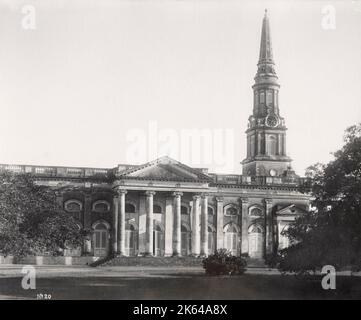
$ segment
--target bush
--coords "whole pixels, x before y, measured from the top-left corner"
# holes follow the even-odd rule
[[[245,258],[233,256],[228,250],[224,249],[218,249],[217,252],[209,256],[202,261],[203,267],[205,270],[206,274],[211,275],[238,275],[243,274],[246,269],[247,264]]]

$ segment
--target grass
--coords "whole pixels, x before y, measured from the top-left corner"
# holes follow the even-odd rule
[[[155,270],[147,273],[143,271],[121,272],[114,269],[109,273],[104,275],[100,274],[84,275],[69,274],[64,276],[46,275],[37,279],[37,288],[33,290],[22,290],[20,277],[6,278],[0,278],[0,297],[8,299],[21,298],[34,299],[38,293],[51,294],[53,299],[154,299],[171,300],[175,299],[186,300],[201,299],[199,300],[228,299],[234,300],[243,299],[361,299],[361,277],[353,277],[337,276],[336,290],[322,290],[320,277],[297,278],[292,275],[271,275],[247,274],[240,276],[230,276],[209,277],[200,272],[190,273],[185,269],[171,272],[165,269]]]

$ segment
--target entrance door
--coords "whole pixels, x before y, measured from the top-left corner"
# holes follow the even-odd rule
[[[164,234],[159,226],[156,226],[153,232],[153,255],[156,256],[162,256],[164,252]]]
[[[215,251],[215,233],[209,226],[208,229],[208,253],[209,255],[214,253]]]
[[[94,237],[93,235],[94,249],[94,256],[98,256],[102,257],[103,256],[107,256],[109,251],[109,232],[107,226],[103,223],[99,223],[95,226]]]
[[[181,229],[181,254],[182,256],[186,256],[189,255],[190,251],[190,234],[188,230],[182,224]]]
[[[225,236],[225,245],[226,249],[230,251],[233,254],[231,255],[237,256],[238,254],[238,246],[239,238],[238,234],[237,229],[234,225],[229,225],[226,231]]]
[[[251,228],[249,231],[249,257],[259,259],[263,258],[263,235],[262,228],[259,226],[251,226]]]
[[[126,254],[129,256],[134,256],[136,255],[137,247],[137,235],[136,230],[133,225],[129,225],[126,227],[125,240],[125,246]]]

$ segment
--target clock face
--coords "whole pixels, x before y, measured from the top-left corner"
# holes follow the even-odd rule
[[[271,169],[269,173],[270,173],[270,176],[276,176],[277,172],[275,171],[277,170]]]
[[[269,115],[268,117],[267,115],[266,122],[267,126],[274,127],[278,125],[278,120],[277,116],[273,115]]]

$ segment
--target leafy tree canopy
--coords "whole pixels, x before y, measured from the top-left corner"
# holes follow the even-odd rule
[[[12,255],[20,257],[29,254],[41,254],[45,252],[52,254],[56,254],[63,249],[70,247],[76,247],[81,245],[83,240],[83,235],[80,231],[75,219],[59,207],[56,200],[56,193],[50,188],[43,186],[37,185],[32,177],[27,174],[20,174],[4,171],[0,173],[0,253],[4,255]]]
[[[291,239],[291,246],[281,251],[280,269],[285,271],[304,272],[320,269],[325,265],[332,265],[339,269],[345,267],[350,267],[359,270],[361,265],[361,123],[350,127],[345,131],[343,147],[333,154],[335,158],[327,164],[318,163],[308,168],[305,176],[313,178],[312,194],[314,199],[312,205],[314,209],[310,212],[296,219],[285,233]]]

